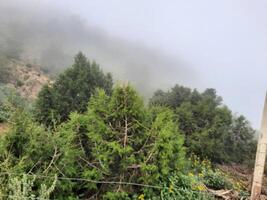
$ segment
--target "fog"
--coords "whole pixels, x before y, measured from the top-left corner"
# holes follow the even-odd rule
[[[38,64],[55,74],[61,71],[72,64],[73,58],[78,51],[84,52],[90,60],[95,60],[104,70],[113,74],[116,80],[121,81],[128,81],[138,88],[144,96],[148,97],[156,88],[166,88],[171,86],[175,83],[185,84],[189,84],[197,78],[194,73],[181,58],[175,58],[168,55],[158,49],[154,49],[141,43],[120,38],[105,30],[90,24],[80,16],[66,12],[55,7],[51,7],[43,3],[38,4],[30,1],[26,4],[21,1],[13,1],[5,2],[1,1],[0,6],[0,40],[1,52],[10,56]]]
[[[263,0],[250,1],[246,0],[226,0],[222,1],[204,0],[200,1],[194,0],[190,1],[138,0],[133,1],[117,0],[60,0],[56,1],[52,0],[0,0],[0,51],[40,64],[56,74],[72,64],[74,55],[79,51],[83,51],[90,60],[95,60],[106,71],[112,72],[116,81],[131,81],[145,97],[149,97],[156,88],[169,88],[176,83],[203,90],[207,88],[215,88],[224,101],[234,112],[245,115],[252,123],[255,128],[259,128],[266,86],[267,68],[267,31],[266,12],[267,2]]]

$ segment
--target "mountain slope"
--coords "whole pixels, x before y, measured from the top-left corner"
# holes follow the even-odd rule
[[[17,92],[23,97],[29,100],[32,100],[36,98],[39,92],[43,85],[50,82],[50,79],[48,75],[47,75],[43,72],[42,71],[39,66],[29,63],[26,62],[18,59],[10,58],[2,56],[1,58],[0,56],[0,84],[4,84],[16,89]]]

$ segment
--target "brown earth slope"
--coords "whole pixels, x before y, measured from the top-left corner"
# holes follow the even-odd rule
[[[10,70],[10,76],[7,84],[10,86],[15,88],[21,95],[29,100],[32,100],[36,98],[39,92],[43,85],[50,82],[49,76],[42,72],[38,66],[21,61],[20,61],[12,59],[8,61],[8,66]]]

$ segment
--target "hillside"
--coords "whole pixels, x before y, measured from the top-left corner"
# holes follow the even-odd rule
[[[43,85],[50,82],[49,76],[42,71],[39,66],[20,60],[21,59],[10,58],[0,53],[0,135],[4,133],[8,130],[8,124],[5,119],[5,118],[9,116],[7,109],[10,109],[10,99],[7,98],[12,98],[11,102],[17,104],[28,104],[34,100],[37,96]],[[14,96],[20,96],[17,98]]]
[[[0,56],[0,83],[8,86],[15,89],[21,96],[29,100],[32,100],[36,98],[39,92],[43,85],[50,82],[49,76],[42,71],[39,66],[36,65],[31,63],[28,63],[19,59],[9,58],[5,56]]]

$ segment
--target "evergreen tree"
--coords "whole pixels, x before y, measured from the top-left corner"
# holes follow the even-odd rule
[[[203,158],[208,158],[215,162],[244,162],[250,150],[250,155],[255,153],[255,145],[253,130],[246,121],[244,117],[235,119],[230,110],[222,104],[222,98],[217,95],[215,89],[206,89],[203,93],[199,93],[197,90],[193,90],[177,85],[169,91],[166,92],[162,91],[157,91],[150,101],[150,105],[164,105],[171,108],[175,113],[176,119],[179,124],[179,128],[185,136],[185,144],[189,151],[194,153]],[[236,156],[234,148],[236,149],[239,159],[236,159]],[[237,146],[240,147],[237,151]],[[241,144],[245,146],[241,147]]]
[[[38,99],[36,103],[36,111],[35,116],[38,120],[38,121],[43,123],[46,125],[48,125],[56,121],[57,114],[58,114],[56,110],[55,109],[55,95],[54,91],[51,86],[47,85],[44,85],[41,91],[40,91],[38,95]]]
[[[62,164],[58,165],[64,173],[71,177],[74,174],[78,174],[84,178],[99,181],[130,182],[144,184],[156,184],[167,179],[169,175],[183,166],[184,157],[183,138],[179,133],[177,125],[173,121],[173,112],[165,108],[150,111],[146,109],[142,101],[135,91],[129,86],[123,86],[114,88],[111,98],[102,90],[98,90],[89,102],[88,111],[84,114],[72,113],[70,121],[64,124],[59,132],[60,137],[66,139],[63,142],[66,149],[62,150]],[[91,189],[87,195],[99,194],[98,198],[117,199],[142,191],[144,188],[131,185],[119,184],[98,184],[90,182],[86,182],[77,188],[71,188],[79,191],[83,191],[85,187]],[[65,185],[71,185],[70,183]]]
[[[70,113],[74,111],[82,112],[86,111],[88,101],[91,95],[95,90],[97,88],[102,88],[109,94],[111,93],[112,85],[112,78],[110,74],[104,74],[97,64],[94,62],[89,62],[85,56],[81,52],[76,55],[74,63],[72,67],[68,69],[56,79],[55,83],[50,86],[46,85],[39,94],[38,99],[36,103],[36,117],[38,121],[47,125],[52,125],[54,121],[61,122],[67,120]]]
[[[255,130],[252,129],[249,123],[244,116],[240,115],[242,116],[235,116],[233,119],[229,136],[227,139],[225,144],[227,148],[227,154],[231,155],[231,161],[238,163],[249,162],[254,159],[256,148],[257,143],[255,139],[254,140],[255,134]]]

